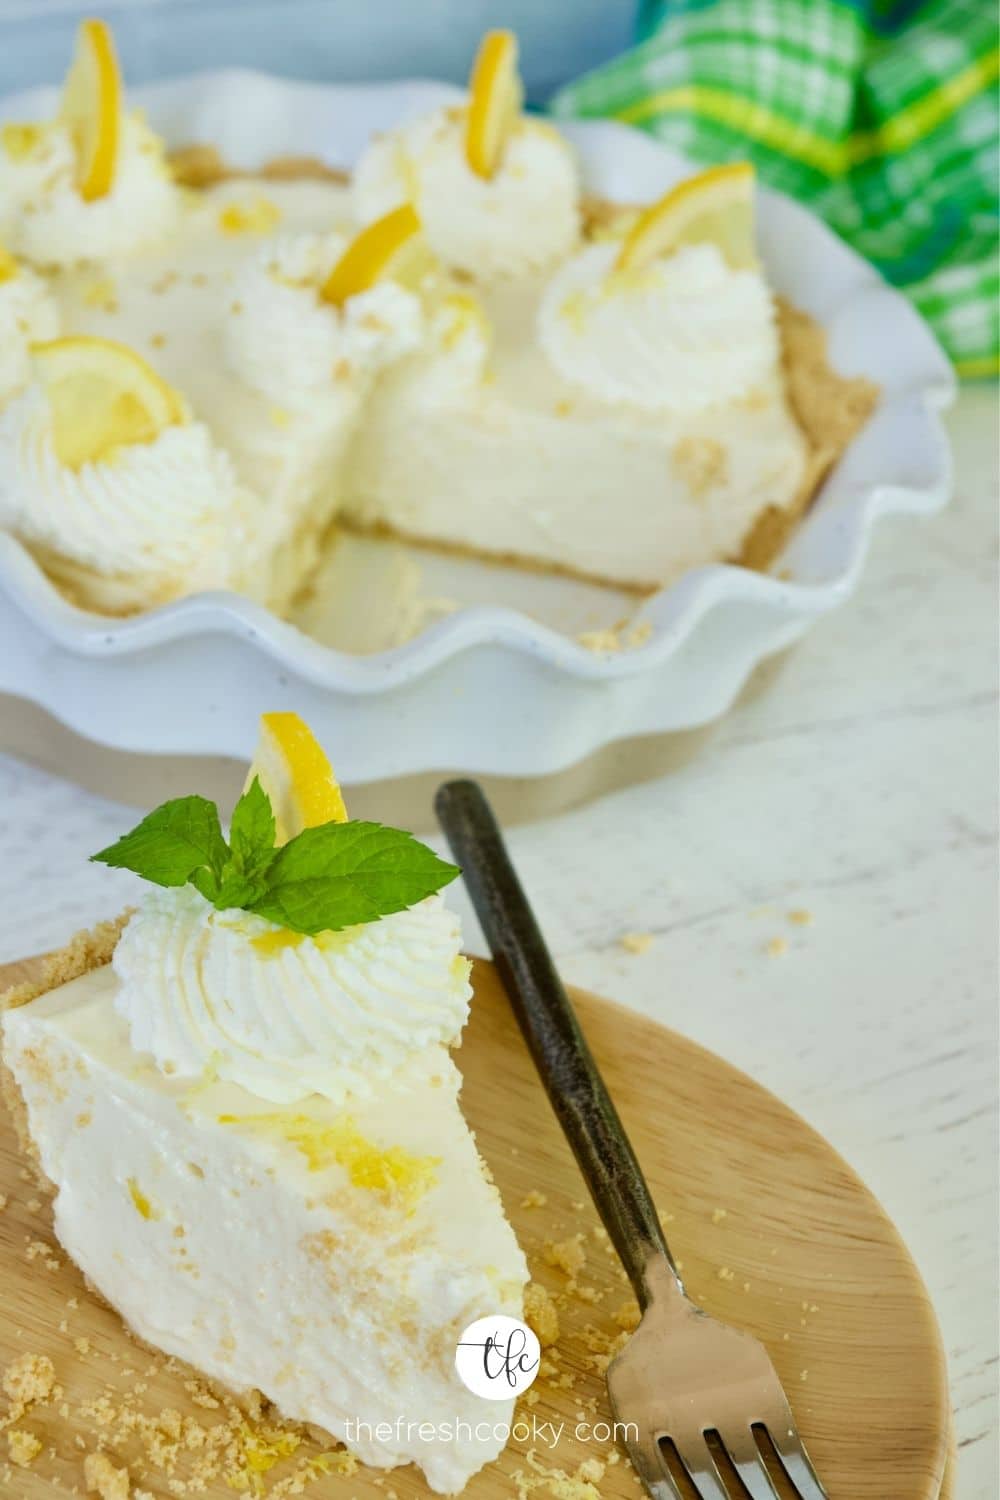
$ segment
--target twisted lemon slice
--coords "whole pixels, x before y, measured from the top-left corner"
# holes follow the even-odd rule
[[[349,298],[369,289],[380,280],[391,279],[411,288],[417,286],[432,264],[432,257],[421,232],[420,219],[411,204],[404,204],[368,225],[351,243],[332,270],[320,290],[322,299],[339,306]]]
[[[91,336],[71,336],[32,346],[36,371],[46,390],[51,412],[53,443],[59,461],[71,468],[108,458],[119,446],[153,442],[166,427],[184,422],[188,418],[182,398],[133,349],[113,341]]]
[[[712,168],[682,182],[640,214],[625,237],[616,264],[617,270],[637,270],[685,245],[708,242],[715,244],[734,269],[745,269],[756,265],[753,216],[754,168],[750,163],[742,162]]]
[[[518,43],[515,35],[506,29],[487,32],[480,45],[470,77],[466,137],[466,155],[469,165],[476,174],[487,179],[492,177],[501,163],[506,145],[523,104],[523,89],[518,69]]]
[[[92,201],[106,195],[113,185],[120,143],[123,111],[123,93],[112,33],[106,22],[87,18],[79,26],[74,59],[64,84],[60,113],[73,138],[77,154],[77,185],[83,200]]]
[[[333,821],[347,822],[347,813],[342,794],[327,755],[305,722],[295,712],[271,712],[262,715],[259,741],[247,776],[246,787],[257,777],[268,796],[275,814],[277,843],[284,843],[304,829]]]

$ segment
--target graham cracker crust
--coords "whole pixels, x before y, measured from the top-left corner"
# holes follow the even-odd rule
[[[227,163],[216,147],[205,144],[193,143],[169,152],[169,164],[175,180],[182,186],[196,190],[208,188],[226,180],[256,177],[274,181],[305,180],[321,180],[340,185],[350,184],[350,174],[345,170],[331,166],[315,156],[307,154],[275,157],[253,170],[236,168]]]
[[[865,377],[844,377],[833,370],[828,357],[826,330],[813,317],[779,297],[777,301],[778,321],[786,395],[793,416],[805,438],[809,452],[802,484],[789,507],[767,507],[757,518],[734,561],[751,570],[766,571],[782,551],[794,529],[807,512],[825,478],[878,405],[879,387]]]

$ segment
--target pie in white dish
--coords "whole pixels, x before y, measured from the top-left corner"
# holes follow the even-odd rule
[[[708,561],[769,562],[842,446],[845,401],[860,423],[872,403],[872,388],[827,375],[828,401],[805,416],[793,394],[803,370],[753,249],[753,173],[738,164],[699,175],[641,213],[585,199],[572,146],[549,124],[520,114],[514,38],[497,32],[484,39],[465,104],[440,108],[370,142],[349,183],[299,164],[256,177],[234,176],[204,153],[183,153],[171,164],[144,120],[125,110],[106,28],[87,22],[57,120],[41,126],[6,126],[0,139],[0,236],[8,249],[0,312],[35,281],[46,308],[38,325],[23,317],[0,415],[0,523],[20,537],[72,599],[105,614],[130,613],[206,588],[231,587],[283,613],[309,585],[337,527],[391,532],[411,540],[649,592]],[[138,402],[139,421],[119,419]]]

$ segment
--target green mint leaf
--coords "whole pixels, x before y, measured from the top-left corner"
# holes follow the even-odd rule
[[[148,815],[131,831],[111,846],[92,856],[92,860],[119,868],[127,868],[151,882],[168,887],[181,886],[190,881],[211,901],[230,853],[222,835],[217,806],[202,797],[190,796],[168,801]]]
[[[255,901],[266,893],[266,880],[262,877],[249,877],[227,866],[215,891],[208,897],[218,910],[250,909]]]
[[[270,801],[256,775],[250,786],[239,799],[232,815],[229,840],[234,869],[254,883],[263,875],[274,857],[276,824]]]
[[[345,823],[329,823],[303,831],[277,851],[266,876],[267,890],[249,909],[290,930],[311,934],[371,922],[380,917],[410,907],[453,880],[460,872],[407,833],[368,822],[353,821]]]

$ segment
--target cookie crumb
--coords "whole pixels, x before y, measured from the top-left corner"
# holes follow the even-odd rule
[[[116,1469],[106,1455],[98,1452],[87,1455],[84,1462],[84,1478],[88,1491],[95,1493],[103,1500],[128,1500],[130,1489],[130,1481],[127,1469]]]
[[[31,1263],[40,1258],[47,1271],[54,1272],[61,1268],[62,1263],[56,1255],[52,1246],[43,1241],[37,1240],[29,1242],[25,1250],[25,1259]]]
[[[544,1256],[547,1263],[563,1271],[567,1276],[574,1277],[582,1269],[586,1258],[582,1243],[583,1235],[577,1234],[559,1242],[546,1241],[543,1250]]]
[[[815,919],[813,913],[806,909],[800,908],[789,911],[788,915],[788,919],[792,924],[802,926],[809,926],[813,925]]]
[[[532,1282],[526,1286],[524,1294],[524,1318],[528,1325],[535,1333],[542,1348],[549,1348],[557,1342],[560,1333],[558,1314],[554,1303],[548,1291],[538,1283]]]
[[[51,1360],[45,1355],[27,1353],[12,1362],[5,1370],[2,1381],[4,1392],[12,1402],[24,1405],[47,1401],[55,1386],[55,1371]]]
[[[648,951],[654,942],[653,934],[646,932],[636,932],[630,931],[623,934],[620,940],[621,947],[632,954],[641,955]]]
[[[631,1298],[619,1306],[614,1315],[614,1320],[618,1327],[627,1332],[632,1332],[638,1327],[641,1320],[641,1312],[636,1298]]]
[[[42,1443],[34,1434],[21,1430],[11,1430],[6,1434],[10,1460],[17,1467],[27,1469],[41,1451]]]
[[[766,946],[766,951],[769,957],[780,957],[787,953],[788,949],[788,941],[779,935],[770,939]]]
[[[538,1189],[533,1189],[529,1191],[521,1202],[522,1209],[528,1209],[545,1206],[548,1200],[546,1195]]]

